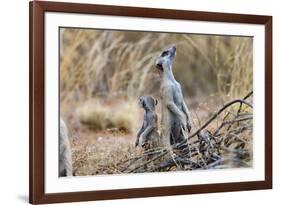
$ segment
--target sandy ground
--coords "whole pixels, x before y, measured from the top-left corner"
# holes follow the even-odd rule
[[[67,125],[71,136],[71,145],[73,156],[73,162],[77,168],[77,175],[81,175],[94,174],[98,173],[95,163],[100,167],[100,163],[104,164],[104,161],[119,160],[121,156],[115,156],[119,154],[122,155],[126,154],[126,149],[135,149],[134,146],[137,131],[142,124],[143,117],[143,110],[139,109],[138,127],[131,133],[126,133],[113,129],[98,131],[93,130],[86,126],[80,123],[75,110],[76,105],[73,103],[64,103],[61,107],[61,114]],[[221,104],[219,103],[215,103],[215,98],[209,98],[209,101],[197,99],[192,101],[190,99],[188,105],[192,113],[195,125],[192,131],[195,131],[197,126],[207,120],[211,113],[215,111]],[[158,120],[160,123],[160,109],[161,105],[157,106]],[[114,106],[114,101],[111,105]],[[197,120],[201,121],[199,124]]]

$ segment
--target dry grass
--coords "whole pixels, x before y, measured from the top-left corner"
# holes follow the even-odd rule
[[[248,37],[221,36],[203,35],[177,34],[113,31],[82,29],[61,29],[61,61],[60,65],[61,81],[61,100],[85,100],[99,96],[139,96],[143,94],[150,94],[159,95],[159,79],[158,74],[154,66],[155,59],[163,48],[173,45],[177,45],[177,55],[174,67],[174,73],[176,78],[181,84],[186,95],[196,97],[205,96],[214,93],[219,93],[224,97],[228,96],[233,98],[245,95],[247,91],[252,89],[252,69],[253,65],[252,58],[252,38]]]
[[[233,98],[237,98],[246,94],[250,90],[252,90],[252,86],[253,64],[253,55],[252,51],[253,47],[252,42],[252,38],[227,37],[229,39],[226,41],[225,37],[217,36],[213,36],[208,46],[202,39],[196,38],[189,35],[184,35],[184,37],[200,54],[201,58],[205,59],[206,63],[213,73],[215,77],[214,82],[216,84],[216,88],[221,97],[229,99]]]
[[[122,173],[118,163],[119,163],[125,159],[141,155],[140,150],[137,149],[131,144],[127,141],[121,140],[117,138],[108,139],[104,138],[100,138],[100,140],[95,143],[95,146],[84,145],[83,148],[73,151],[73,169],[76,176],[94,175],[99,174],[99,175],[108,174],[118,174]]]
[[[126,101],[126,103],[122,102],[118,102],[114,104],[109,104],[105,102],[111,100],[91,99],[85,103],[77,109],[77,115],[81,123],[87,126],[96,131],[111,129],[112,130],[122,131],[132,133],[136,128],[139,116],[139,109],[137,105],[136,100],[130,99],[124,100]]]

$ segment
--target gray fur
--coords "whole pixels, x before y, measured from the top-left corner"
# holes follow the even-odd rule
[[[172,67],[176,54],[176,47],[172,47],[163,51],[156,61],[156,68],[160,70],[161,80],[161,84],[160,91],[162,106],[162,117],[161,122],[163,142],[166,145],[170,145],[181,142],[185,139],[183,131],[190,130],[192,125],[191,122],[191,116],[189,111],[184,101],[181,86],[175,79],[172,71]]]
[[[68,130],[63,119],[60,119],[60,126],[59,145],[59,175],[60,177],[65,176],[72,176],[72,160],[70,142]]]
[[[141,145],[144,149],[150,149],[159,146],[159,138],[157,122],[158,120],[157,115],[155,111],[155,107],[157,104],[159,102],[152,97],[150,96],[141,96],[139,100],[139,106],[145,110],[143,124],[140,130],[138,131],[137,136],[136,143],[135,141],[135,146]],[[142,141],[141,142],[141,143],[138,142]]]

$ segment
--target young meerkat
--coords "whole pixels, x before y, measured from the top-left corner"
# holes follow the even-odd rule
[[[173,74],[172,66],[176,55],[176,47],[174,46],[162,51],[161,55],[157,58],[155,63],[156,67],[159,71],[161,78],[161,84],[160,91],[162,108],[161,113],[161,122],[163,142],[166,146],[175,144],[181,142],[185,139],[185,131],[190,132],[192,126],[191,119],[191,115],[185,103],[184,98],[182,92],[181,86],[176,80]]]
[[[159,139],[160,137],[158,133],[158,124],[157,126],[158,120],[157,115],[155,109],[156,104],[157,105],[158,101],[152,97],[150,96],[141,96],[139,100],[139,106],[145,110],[143,123],[141,128],[140,129],[137,133],[137,138],[135,144],[135,146],[141,145],[145,150],[153,148],[159,146]]]

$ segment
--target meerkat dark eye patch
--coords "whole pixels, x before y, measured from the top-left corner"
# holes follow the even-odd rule
[[[161,55],[161,57],[164,57],[168,55],[170,53],[168,51],[164,51]]]
[[[163,68],[161,63],[157,63],[156,66],[159,70],[163,71]]]

